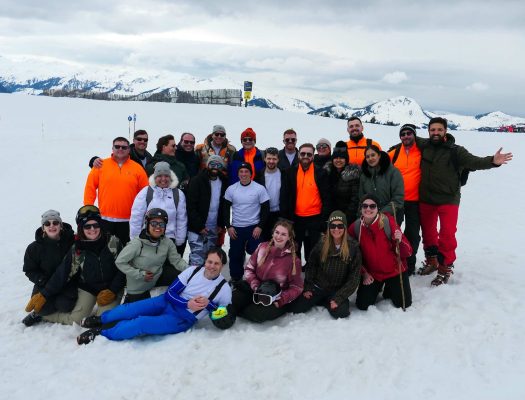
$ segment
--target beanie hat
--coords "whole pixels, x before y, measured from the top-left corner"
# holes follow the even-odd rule
[[[222,157],[218,155],[211,155],[208,159],[206,165],[208,167],[210,163],[214,162],[215,163],[220,163],[222,166],[223,169],[225,167],[225,163]]]
[[[62,220],[58,211],[50,209],[43,213],[41,217],[41,223],[43,226],[46,221],[55,220],[62,224]]]
[[[226,131],[223,125],[214,125],[213,128],[212,133],[216,133],[220,132],[222,133],[226,133]]]
[[[253,130],[253,129],[249,127],[250,128],[246,128],[241,134],[241,141],[246,137],[251,137],[255,142],[256,138],[256,134]]]
[[[238,171],[243,168],[245,168],[249,170],[251,174],[253,174],[253,170],[251,164],[246,162],[242,162],[239,166],[237,171]]]
[[[349,161],[347,145],[344,141],[338,141],[335,146],[332,153],[332,160],[335,158],[344,158],[348,165]]]
[[[321,138],[317,143],[317,145],[324,144],[328,145],[328,147],[332,147],[330,142],[329,140],[325,138]]]
[[[404,131],[409,131],[413,133],[415,137],[417,135],[416,128],[416,126],[412,124],[405,124],[400,128],[399,133],[400,133]]]
[[[171,171],[170,166],[167,162],[161,161],[156,164],[154,168],[154,172],[153,174],[154,178],[158,178],[157,177],[162,175],[166,175],[171,177]]]
[[[349,225],[347,225],[347,220],[346,216],[342,211],[338,210],[334,211],[330,214],[328,221],[329,224],[335,221],[340,221],[344,224],[345,228]]]

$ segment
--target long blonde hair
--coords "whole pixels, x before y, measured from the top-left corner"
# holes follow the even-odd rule
[[[321,262],[324,263],[327,261],[329,255],[337,252],[336,246],[333,238],[330,232],[330,228],[328,227],[323,239],[323,244],[321,250]],[[344,232],[342,237],[342,241],[341,246],[339,250],[339,257],[346,263],[350,258],[350,249],[348,245],[348,234],[345,226]]]
[[[297,258],[295,248],[295,235],[292,223],[288,221],[284,220],[278,220],[272,229],[272,237],[270,241],[266,252],[263,256],[258,263],[258,267],[262,266],[266,260],[269,253],[270,253],[271,249],[274,245],[273,232],[275,231],[276,227],[281,226],[285,228],[288,232],[289,236],[290,250],[292,254],[292,275],[296,275],[296,260]]]

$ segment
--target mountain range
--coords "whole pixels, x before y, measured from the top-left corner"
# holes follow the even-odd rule
[[[212,79],[201,79],[187,74],[162,71],[140,70],[128,67],[120,68],[110,67],[104,68],[88,66],[49,59],[37,59],[25,57],[11,58],[0,56],[0,93],[17,93],[40,95],[47,90],[55,90],[83,92],[97,92],[133,96],[143,94],[151,94],[175,90],[197,90],[242,88],[242,82],[237,82],[227,77],[216,77]],[[248,106],[285,110],[335,118],[347,118],[353,115],[358,116],[364,122],[395,125],[412,123],[421,128],[426,127],[430,118],[440,116],[448,119],[450,129],[473,130],[496,130],[502,126],[514,125],[525,126],[525,118],[511,116],[499,111],[472,116],[424,110],[414,99],[403,96],[396,97],[373,103],[364,107],[353,107],[346,103],[334,103],[324,100],[300,99],[273,92],[268,89],[256,90],[257,95],[249,101]]]

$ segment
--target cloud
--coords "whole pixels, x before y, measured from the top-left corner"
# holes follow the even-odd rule
[[[398,84],[404,81],[408,80],[407,74],[404,72],[400,71],[396,71],[394,72],[388,73],[383,76],[382,81],[392,84]]]
[[[468,89],[466,90],[477,92],[483,92],[488,90],[489,88],[490,87],[486,84],[482,82],[475,82],[465,88]]]

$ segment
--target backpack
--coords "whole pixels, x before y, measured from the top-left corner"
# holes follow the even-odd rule
[[[154,192],[152,187],[148,186],[146,197],[146,203],[148,207],[153,198]],[[176,210],[177,210],[179,201],[179,193],[177,188],[172,188],[173,194],[173,198]]]
[[[382,215],[383,227],[385,233],[388,239],[390,240],[392,236],[390,224],[389,220],[387,216],[383,214],[380,215]],[[355,220],[354,227],[354,232],[358,242],[360,242],[360,233],[361,219],[359,218]]]

